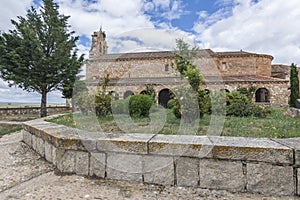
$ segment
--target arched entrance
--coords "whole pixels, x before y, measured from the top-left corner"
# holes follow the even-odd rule
[[[125,99],[130,96],[135,94],[131,91],[129,90],[125,92],[123,98]]]
[[[265,88],[260,88],[256,91],[255,96],[256,103],[257,102],[270,102],[270,95],[269,91]]]
[[[158,99],[158,103],[162,106],[166,108],[167,106],[167,104],[170,99],[170,90],[168,89],[162,89],[159,93]]]
[[[139,93],[144,95],[148,93],[146,92],[148,91],[144,90]]]

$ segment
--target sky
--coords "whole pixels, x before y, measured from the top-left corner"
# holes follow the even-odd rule
[[[251,52],[267,54],[274,56],[273,64],[288,64],[295,63],[300,66],[300,0],[294,0],[177,0],[54,0],[58,4],[60,13],[70,16],[69,23],[76,34],[80,36],[80,40],[77,44],[80,53],[84,53],[87,59],[91,43],[91,36],[94,31],[98,31],[101,27],[106,32],[109,49],[109,53],[115,53],[135,51],[164,50],[174,50],[177,38],[182,38],[187,42],[202,48],[209,48],[215,51],[237,51],[241,50]],[[0,31],[7,31],[14,28],[9,21],[19,16],[25,16],[29,6],[41,7],[41,0],[0,0]],[[28,93],[16,88],[9,88],[6,83],[0,80],[0,102],[23,102],[40,103],[40,95],[36,93]],[[61,103],[65,102],[58,91],[48,94],[48,103]]]

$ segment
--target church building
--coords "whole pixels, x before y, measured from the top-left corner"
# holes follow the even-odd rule
[[[165,106],[170,97],[170,93],[172,89],[185,81],[183,76],[171,66],[173,65],[176,53],[175,51],[130,52],[128,53],[108,54],[108,49],[105,32],[101,30],[92,34],[92,46],[89,53],[89,59],[86,69],[86,82],[90,92],[96,91],[104,82],[104,77],[109,75],[110,81],[107,90],[112,93],[115,99],[121,99],[133,94],[139,94],[144,92],[147,85],[151,85],[155,88],[158,103]],[[279,106],[288,105],[289,95],[289,66],[272,64],[273,57],[271,55],[252,53],[243,51],[221,52],[215,52],[210,49],[199,50],[198,56],[195,59],[194,63],[199,69],[200,73],[204,76],[205,82],[201,87],[210,91],[218,89],[219,90],[233,91],[239,87],[245,87],[254,86],[256,90],[252,100],[258,104],[276,105]]]

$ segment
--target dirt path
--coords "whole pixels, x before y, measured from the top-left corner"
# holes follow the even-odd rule
[[[220,191],[195,188],[170,187],[166,187],[151,185],[145,185],[136,183],[132,183],[99,179],[89,179],[75,175],[67,176],[63,176],[55,175],[55,170],[52,166],[21,142],[21,133],[17,132],[0,138],[0,200],[13,199],[26,199],[30,200],[35,199],[59,199],[63,200],[68,199],[96,199],[100,200],[127,199],[167,200],[172,199],[180,199],[184,200],[189,199],[212,199],[210,200],[218,199],[239,200],[244,199],[253,200],[299,199],[295,197],[271,197],[247,194],[234,194],[220,190]]]

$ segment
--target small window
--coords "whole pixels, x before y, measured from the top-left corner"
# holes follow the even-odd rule
[[[222,62],[222,69],[224,70],[228,70],[228,64],[226,62]]]
[[[169,70],[169,65],[167,63],[165,66],[165,72],[168,72]]]

